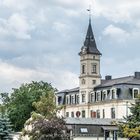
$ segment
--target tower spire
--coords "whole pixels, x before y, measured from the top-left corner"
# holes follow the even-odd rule
[[[86,36],[84,43],[84,46],[81,48],[81,52],[79,53],[80,55],[84,53],[85,54],[92,54],[101,55],[101,54],[96,45],[96,44],[94,36],[92,29],[91,20],[91,6],[88,7],[90,8],[86,10],[89,12],[89,23]]]
[[[91,5],[88,6],[90,7],[86,10],[89,12],[89,22],[91,25]]]

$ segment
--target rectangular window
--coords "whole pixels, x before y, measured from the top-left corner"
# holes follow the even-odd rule
[[[71,117],[74,117],[74,112],[71,112]]]
[[[91,118],[96,118],[96,112],[92,110],[91,111]]]
[[[96,80],[92,80],[92,84],[95,85],[96,84]]]
[[[103,118],[105,118],[105,110],[103,108]]]
[[[114,119],[115,117],[115,108],[111,108],[111,118]]]
[[[82,118],[85,118],[85,110],[83,110],[82,113]]]
[[[97,92],[96,95],[96,100],[99,101],[101,100],[101,92]]]
[[[79,104],[79,95],[76,95],[76,104]]]
[[[138,98],[139,90],[137,89],[133,89],[133,96],[134,100],[136,98]]]
[[[80,129],[81,133],[88,133],[88,132],[87,128],[82,128]]]
[[[81,81],[82,85],[86,84],[86,80],[84,79],[82,79],[82,83]]]
[[[85,74],[85,65],[82,65],[82,74]]]
[[[82,94],[82,102],[85,102],[85,94]]]
[[[69,104],[69,96],[66,96],[66,104]]]
[[[92,71],[90,72],[94,73],[97,73],[97,65],[96,64],[92,64]]]
[[[93,93],[91,93],[91,102],[94,102],[95,100],[95,94]]]
[[[69,117],[69,112],[66,112],[66,117]]]
[[[62,97],[60,96],[58,96],[58,104],[60,105],[62,102]]]
[[[100,110],[98,110],[96,111],[97,117],[98,118],[100,118]]]
[[[107,90],[106,92],[104,89],[103,94],[102,100],[106,100],[107,98]]]
[[[71,98],[71,103],[74,104],[75,104],[74,95],[72,95]]]
[[[112,89],[112,99],[115,99],[116,97],[116,90],[114,89]]]
[[[71,104],[71,95],[69,95],[69,104]]]

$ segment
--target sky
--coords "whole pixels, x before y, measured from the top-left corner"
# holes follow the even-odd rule
[[[103,79],[105,75],[112,75],[113,78],[131,75],[136,71],[140,71],[140,0],[64,0],[0,0],[0,92],[10,92],[14,88],[18,88],[23,83],[28,83],[32,81],[44,81],[50,83],[59,90],[77,87],[79,83],[80,63],[80,59],[78,55],[83,44],[88,26],[88,14],[86,10],[91,4],[92,26],[97,46],[102,54],[101,61],[101,74]]]

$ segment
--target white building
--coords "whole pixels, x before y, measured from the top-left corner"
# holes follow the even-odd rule
[[[89,23],[87,32],[83,47],[81,49],[80,54],[79,52],[80,58],[80,70],[79,83],[79,87],[67,90],[59,91],[56,95],[57,106],[58,105],[65,105],[64,109],[61,112],[64,117],[68,117],[91,118],[103,118],[120,119],[124,117],[122,116],[126,116],[129,115],[130,111],[129,112],[129,107],[133,102],[134,104],[135,99],[140,92],[140,72],[135,72],[134,76],[130,76],[115,78],[117,79],[112,79],[112,76],[106,76],[105,79],[101,79],[100,68],[100,62],[101,54],[96,45],[95,39],[93,33],[91,24],[91,20],[89,20]]]

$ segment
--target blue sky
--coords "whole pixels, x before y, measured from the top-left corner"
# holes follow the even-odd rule
[[[70,88],[77,87],[79,82],[78,79],[80,69],[78,52],[79,52],[83,44],[87,29],[88,23],[88,14],[86,10],[89,6],[89,4],[92,5],[92,23],[94,34],[98,48],[102,54],[101,61],[101,74],[103,79],[106,74],[111,74],[114,78],[123,76],[132,75],[136,71],[140,71],[140,0],[65,0],[0,0],[0,92],[5,92],[18,87],[23,83],[29,82],[34,80],[37,81],[43,80],[53,84],[52,85],[60,90]]]

